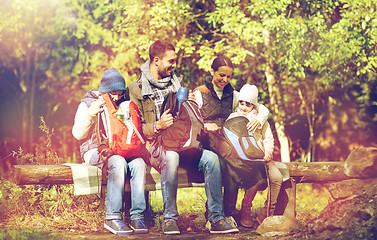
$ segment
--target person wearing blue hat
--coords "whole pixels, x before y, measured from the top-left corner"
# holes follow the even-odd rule
[[[108,93],[113,102],[118,106],[122,102],[127,100],[127,91],[124,78],[116,69],[112,68],[105,71],[100,84],[98,91],[91,90],[85,94],[76,112],[72,133],[75,138],[80,141],[80,155],[84,162],[98,167],[105,170],[104,166],[107,164],[107,180],[106,217],[104,227],[115,234],[147,233],[148,229],[145,224],[144,219],[144,212],[146,208],[145,195],[145,187],[146,165],[143,159],[140,157],[130,160],[118,155],[112,155],[110,150],[110,154],[106,156],[107,162],[103,154],[99,154],[99,143],[96,136],[96,127],[92,127],[96,124],[95,117],[103,111],[105,102],[100,94]],[[124,186],[127,171],[130,171],[131,178],[130,182],[131,188],[131,201],[130,216],[131,222],[129,226],[124,223],[122,219],[122,213]]]

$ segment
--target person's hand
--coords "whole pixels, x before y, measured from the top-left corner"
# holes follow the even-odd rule
[[[104,107],[105,102],[103,98],[102,99],[102,95],[98,100],[94,101],[89,108],[89,114],[92,116],[96,116],[96,115],[104,110],[103,105]]]
[[[246,126],[248,131],[251,132],[249,131],[254,131],[259,128],[260,128],[261,125],[257,119],[253,118],[251,121],[250,120]]]
[[[206,125],[205,128],[207,131],[217,131],[219,132],[221,128],[222,127],[220,127],[215,123],[210,123]]]
[[[265,154],[264,159],[265,162],[267,163],[271,161],[272,159],[272,155],[268,154]]]
[[[196,97],[192,90],[189,90],[188,95],[188,100],[196,101]]]
[[[165,129],[172,125],[174,119],[171,113],[170,114],[170,109],[168,109],[162,114],[160,120],[159,119],[156,123],[156,129],[159,130]]]

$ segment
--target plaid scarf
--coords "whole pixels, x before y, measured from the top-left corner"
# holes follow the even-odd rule
[[[151,95],[154,100],[156,108],[156,116],[159,121],[161,114],[161,107],[163,102],[165,98],[169,92],[177,92],[181,86],[179,81],[175,73],[170,76],[160,80],[156,80],[152,75],[149,70],[150,59],[141,66],[142,77],[141,75],[142,87],[142,96]]]
[[[159,120],[161,116],[161,107],[165,98],[169,93],[170,92],[174,92],[173,87],[170,83],[170,86],[166,86],[168,87],[164,89],[160,89],[151,84],[151,86],[154,93],[154,97],[156,109],[157,120]]]

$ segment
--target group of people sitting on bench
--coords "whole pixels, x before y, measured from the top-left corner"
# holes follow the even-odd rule
[[[95,129],[97,115],[104,111],[104,100],[100,94],[107,93],[117,107],[123,100],[130,100],[136,104],[140,114],[141,132],[146,142],[143,146],[148,151],[159,134],[173,124],[174,119],[170,110],[163,110],[162,105],[167,95],[178,90],[181,86],[181,79],[173,70],[176,66],[177,57],[174,46],[166,41],[158,40],[149,47],[149,59],[141,67],[141,75],[139,79],[133,82],[126,88],[124,79],[120,73],[113,68],[105,71],[100,83],[98,91],[90,90],[83,98],[77,110],[72,131],[74,137],[81,142],[80,153],[84,162],[103,169],[106,164],[107,176],[106,217],[104,227],[115,234],[148,233],[149,229],[144,219],[146,207],[145,190],[147,164],[158,164],[161,176],[161,186],[163,201],[163,215],[164,219],[163,230],[164,234],[181,234],[178,227],[177,192],[178,185],[177,170],[180,165],[180,154],[175,151],[166,151],[162,161],[155,163],[141,156],[130,159],[114,154],[105,157],[101,155]],[[204,132],[219,132],[227,118],[239,115],[246,116],[249,120],[247,127],[248,131],[253,131],[257,141],[262,143],[264,154],[263,158],[267,170],[263,175],[268,177],[271,186],[269,192],[269,202],[257,218],[259,222],[268,216],[273,215],[278,196],[282,183],[282,176],[272,160],[274,141],[267,119],[269,114],[269,109],[257,102],[258,90],[254,85],[245,84],[238,93],[230,84],[234,68],[230,59],[224,56],[218,56],[211,65],[211,75],[204,78],[204,85],[188,92],[188,99],[195,101],[198,105],[204,121]],[[203,147],[200,158],[195,162],[196,166],[191,166],[204,174],[204,182],[207,199],[206,204],[206,217],[209,222],[210,233],[235,233],[240,232],[233,217],[236,211],[236,206],[239,184],[230,176],[228,168],[224,167],[221,156],[209,147]],[[245,193],[242,203],[240,222],[244,227],[253,227],[253,220],[251,216],[251,210],[252,202],[262,182],[257,180],[250,184],[244,185]],[[128,173],[130,177],[131,194],[130,217],[130,222],[126,225],[122,218],[122,211],[125,180]]]

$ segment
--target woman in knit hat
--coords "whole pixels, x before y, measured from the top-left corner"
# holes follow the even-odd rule
[[[105,103],[101,95],[106,92],[117,106],[123,101],[127,100],[125,82],[121,74],[116,69],[112,68],[105,71],[99,87],[99,91],[90,90],[86,93],[78,107],[75,117],[74,124],[72,131],[73,136],[82,143],[80,147],[80,152],[83,162],[100,167],[102,169],[107,161],[107,176],[108,174],[107,184],[106,211],[105,228],[115,234],[147,233],[148,230],[144,222],[144,212],[146,208],[145,195],[145,183],[146,165],[141,157],[128,161],[122,156],[110,154],[106,156],[108,158],[106,162],[98,150],[99,146],[97,139],[94,125],[96,116],[104,110],[103,108]],[[122,212],[124,185],[127,171],[130,171],[131,177],[131,198],[132,205],[130,209],[131,222],[130,227],[125,224],[122,219]]]
[[[264,160],[266,164],[268,177],[270,181],[269,198],[271,199],[268,213],[266,208],[263,209],[261,214],[256,219],[261,223],[265,217],[273,215],[277,203],[277,199],[279,194],[283,179],[282,174],[272,160],[274,145],[274,138],[269,124],[267,121],[263,124],[261,129],[255,129],[253,133],[258,145],[264,152]],[[258,95],[258,90],[255,85],[245,84],[240,91],[238,107],[236,111],[229,116],[229,119],[234,117],[241,116],[247,117],[250,121],[257,116],[258,112],[256,107]],[[252,202],[258,190],[264,182],[263,179],[256,184],[245,191],[245,194],[242,202],[240,223],[245,227],[253,227],[253,222],[251,218],[251,212]]]

